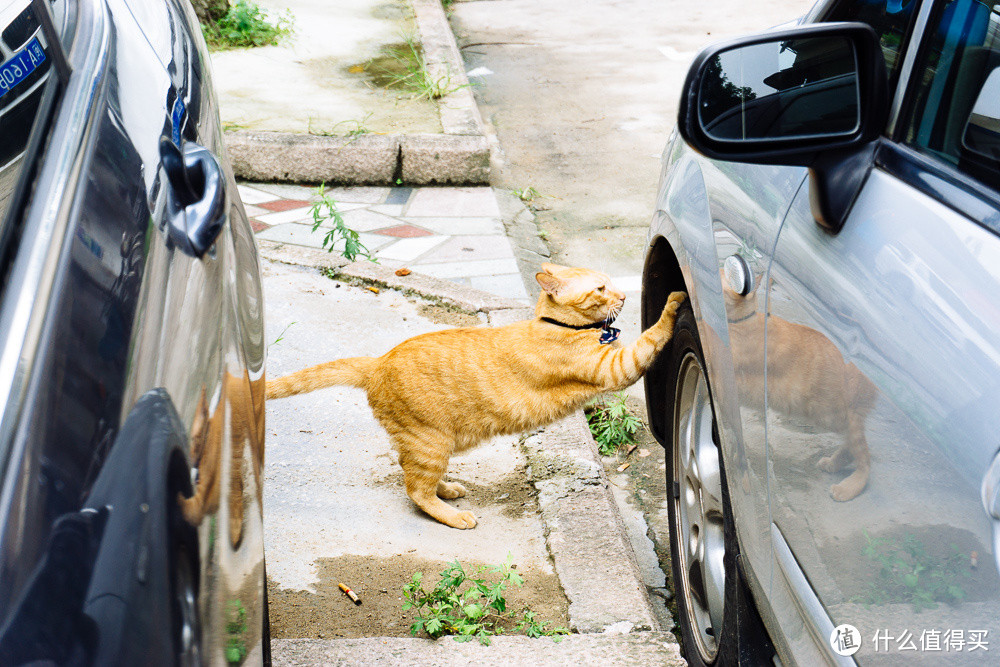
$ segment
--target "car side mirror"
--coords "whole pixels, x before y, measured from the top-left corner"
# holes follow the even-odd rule
[[[1000,66],[989,73],[985,81],[974,105],[964,131],[962,142],[965,149],[990,160],[1000,160]]]
[[[803,166],[811,168],[811,199],[816,222],[829,229],[838,230],[870,168],[874,142],[885,127],[888,108],[885,64],[875,31],[863,23],[833,23],[807,25],[733,40],[708,47],[697,56],[690,69],[683,88],[678,121],[679,133],[695,150],[712,159],[753,163]]]

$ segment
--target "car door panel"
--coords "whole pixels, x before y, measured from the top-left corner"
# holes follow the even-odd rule
[[[753,511],[753,526],[737,524],[743,553],[764,587],[771,578],[769,530],[770,517],[765,429],[762,411],[764,392],[764,333],[759,313],[764,312],[764,281],[771,247],[787,208],[804,177],[802,169],[783,167],[762,168],[732,163],[706,161],[703,168],[706,174],[715,256],[713,271],[725,318],[719,328],[706,326],[703,337],[716,360],[726,360],[717,365],[726,367],[728,376],[710,374],[714,392],[725,386],[727,404],[734,406],[734,414],[728,416],[719,433],[725,452],[731,498],[742,498],[738,503]],[[726,270],[726,262],[737,262],[748,275],[748,294],[739,297]]]
[[[840,234],[831,235],[815,225],[804,193],[795,200],[778,239],[769,278],[767,342],[769,368],[782,353],[794,352],[810,370],[797,375],[798,392],[774,382],[780,371],[769,373],[767,423],[773,519],[833,623],[850,623],[860,630],[865,643],[854,658],[863,663],[877,658],[875,632],[897,636],[908,630],[919,644],[922,631],[1000,631],[996,612],[1000,589],[990,524],[979,497],[982,478],[997,449],[996,434],[1000,429],[1000,312],[994,296],[1000,289],[1000,238],[884,172],[873,171]],[[836,501],[831,490],[853,471],[849,456],[844,469],[831,473],[817,466],[845,443],[844,424],[852,412],[860,418],[872,468],[867,485],[857,496]],[[782,629],[802,624],[800,605],[778,608]],[[948,658],[975,660],[975,653],[956,653]],[[826,400],[810,391],[823,387]],[[863,377],[852,385],[844,377]]]

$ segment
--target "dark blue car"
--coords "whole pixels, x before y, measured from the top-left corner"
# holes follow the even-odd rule
[[[0,664],[134,665],[268,662],[269,654],[261,504],[264,443],[263,306],[257,251],[224,149],[204,43],[187,0],[0,0]]]

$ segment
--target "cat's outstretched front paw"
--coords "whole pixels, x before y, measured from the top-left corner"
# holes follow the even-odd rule
[[[687,297],[686,293],[678,291],[670,294],[661,314],[661,321],[666,320],[672,323],[676,317],[676,314],[681,305]]]

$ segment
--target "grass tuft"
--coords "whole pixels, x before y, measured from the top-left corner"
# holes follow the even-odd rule
[[[555,639],[570,632],[562,627],[548,629],[545,622],[537,620],[536,613],[524,608],[520,614],[508,610],[504,592],[509,584],[523,586],[523,581],[512,562],[512,555],[508,555],[506,562],[502,566],[478,568],[475,572],[467,573],[457,559],[441,571],[441,580],[429,593],[422,588],[423,573],[417,572],[403,590],[404,599],[403,610],[417,609],[417,618],[411,626],[411,634],[417,636],[421,631],[435,639],[450,634],[459,642],[477,639],[484,645],[490,645],[491,637],[504,633],[502,621],[515,622],[514,629],[530,637],[551,636]],[[492,573],[500,577],[492,582],[486,577]]]
[[[619,450],[635,442],[636,438],[636,433],[641,423],[639,419],[629,412],[626,402],[626,396],[623,392],[610,397],[604,397],[591,404],[585,409],[588,424],[602,456],[611,456]]]
[[[215,25],[202,24],[202,30],[209,48],[216,51],[237,48],[257,47],[274,45],[291,36],[294,30],[294,21],[290,11],[285,12],[272,21],[265,11],[251,0],[238,0]]]

